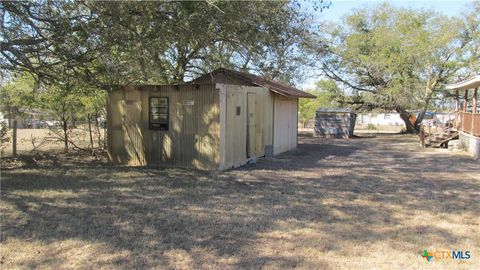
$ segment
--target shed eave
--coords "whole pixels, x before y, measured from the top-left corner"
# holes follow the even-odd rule
[[[297,95],[289,94],[282,92],[279,91],[274,88],[270,87],[266,87],[268,90],[277,94],[290,98],[309,98],[313,99],[317,97],[316,96],[306,93],[305,94],[301,94]],[[260,86],[262,85],[257,85]]]

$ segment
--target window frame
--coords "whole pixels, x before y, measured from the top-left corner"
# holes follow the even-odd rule
[[[153,96],[148,98],[148,126],[149,130],[165,131],[169,131],[170,118],[168,117],[170,116],[169,111],[170,108],[169,97],[159,96]],[[165,99],[166,101],[166,107],[167,109],[166,114],[167,118],[166,127],[165,124],[157,123],[152,123],[152,107],[153,109],[152,103],[152,99]],[[157,128],[151,125],[156,124],[161,125]],[[160,106],[158,104],[156,108],[161,108],[164,106]],[[166,113],[157,113],[163,115]],[[164,126],[160,126],[162,125],[164,125]]]

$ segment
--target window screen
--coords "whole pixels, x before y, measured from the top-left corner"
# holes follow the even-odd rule
[[[169,110],[168,106],[169,106],[167,97],[151,97],[149,100],[149,128],[155,130],[163,130],[167,131],[169,124]]]

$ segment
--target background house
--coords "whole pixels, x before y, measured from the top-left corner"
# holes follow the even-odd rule
[[[259,157],[276,155],[297,147],[298,98],[314,98],[314,96],[289,86],[253,75],[226,69],[219,69],[194,80],[188,84],[178,85],[122,86],[109,93],[107,109],[108,113],[107,124],[109,158],[116,163],[136,165],[192,167],[202,169],[225,169],[242,165]]]
[[[390,112],[386,112],[384,113],[362,113],[358,114],[356,119],[356,123],[362,125],[366,125],[370,124],[378,126],[379,125],[404,125],[403,121],[400,117],[399,113]]]

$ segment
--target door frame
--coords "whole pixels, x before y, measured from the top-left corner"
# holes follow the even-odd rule
[[[255,144],[256,130],[255,125],[256,125],[255,121],[256,113],[256,93],[248,92],[247,91],[246,110],[246,158],[248,159],[252,159],[256,158]],[[252,104],[250,104],[250,97],[253,97]],[[254,115],[251,118],[250,114]],[[252,124],[250,121],[253,121],[253,126]],[[252,129],[251,130],[250,125],[252,125]],[[254,106],[249,106],[252,105]]]

